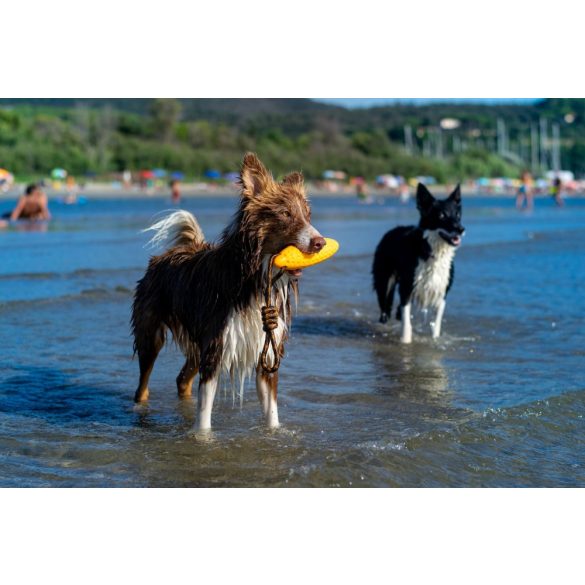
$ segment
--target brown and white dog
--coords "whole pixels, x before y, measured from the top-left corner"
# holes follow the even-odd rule
[[[266,374],[259,365],[264,339],[261,311],[264,301],[263,295],[270,258],[291,244],[308,253],[318,252],[325,244],[325,240],[311,224],[311,212],[301,173],[293,172],[278,183],[254,154],[247,154],[243,160],[240,177],[241,197],[239,207],[231,223],[224,231],[217,244],[207,243],[195,218],[188,212],[178,211],[152,226],[154,243],[167,243],[168,251],[151,259],[146,274],[137,284],[132,311],[134,348],[139,357],[140,375],[135,401],[144,403],[149,397],[148,383],[155,361],[165,341],[168,329],[186,357],[185,363],[177,378],[179,397],[190,396],[195,375],[199,372],[198,425],[200,429],[210,429],[212,407],[221,374],[227,375],[243,389],[244,380],[256,371],[256,388],[269,427],[278,427],[277,395],[278,373]],[[285,339],[291,318],[290,293],[298,294],[297,281],[301,271],[285,273],[274,285],[279,316],[275,337],[278,344]]]

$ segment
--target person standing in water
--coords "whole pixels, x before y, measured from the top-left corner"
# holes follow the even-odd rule
[[[178,205],[181,201],[181,182],[176,179],[173,179],[170,184],[171,190],[171,201],[174,205]]]
[[[13,221],[23,220],[36,221],[48,221],[51,217],[48,207],[48,199],[46,194],[39,185],[31,184],[26,189],[25,194],[20,197],[14,210],[3,215],[1,219]]]
[[[171,189],[171,200],[173,204],[178,205],[180,202],[181,196],[180,185],[180,181],[179,181],[175,179],[171,181],[170,185]]]
[[[562,207],[564,203],[562,196],[563,184],[561,179],[558,175],[554,180],[551,190],[551,194],[557,206]]]
[[[372,199],[369,194],[366,182],[362,177],[356,177],[355,181],[356,191],[356,195],[359,202],[364,203],[372,203]]]
[[[530,172],[524,171],[521,176],[521,184],[518,190],[516,200],[516,207],[521,210],[525,206],[528,211],[533,208],[533,199],[534,193],[533,180]]]

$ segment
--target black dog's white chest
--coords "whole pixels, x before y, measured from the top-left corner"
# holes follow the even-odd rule
[[[445,297],[451,276],[451,269],[456,249],[445,242],[436,232],[431,232],[425,235],[431,250],[431,256],[427,259],[419,259],[415,272],[413,292],[414,301],[422,308],[437,308]]]

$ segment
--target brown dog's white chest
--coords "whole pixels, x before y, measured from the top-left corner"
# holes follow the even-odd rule
[[[232,309],[223,333],[223,348],[221,362],[221,371],[229,376],[231,381],[238,383],[241,393],[246,378],[251,377],[259,363],[261,353],[264,345],[265,335],[262,324],[261,309],[264,305],[264,297],[260,298],[253,298],[248,307],[242,310]],[[280,309],[278,328],[274,331],[277,346],[281,343],[287,328],[286,321],[287,317],[285,312],[287,307],[288,283],[285,276],[282,281],[278,283],[275,302]],[[272,347],[267,354],[270,362],[273,358]]]

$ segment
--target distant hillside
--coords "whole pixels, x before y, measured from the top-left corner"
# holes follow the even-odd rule
[[[306,99],[246,99],[224,98],[211,99],[187,98],[177,98],[182,105],[183,119],[217,119],[229,117],[238,118],[259,115],[273,114],[286,115],[293,113],[312,113],[341,110],[342,108]],[[0,106],[29,106],[39,108],[52,108],[67,109],[82,106],[92,108],[101,108],[109,106],[116,110],[144,115],[149,113],[154,98],[0,98]]]
[[[277,172],[300,167],[311,177],[318,178],[325,169],[340,169],[351,175],[374,176],[378,174],[432,175],[441,180],[455,180],[480,176],[516,175],[525,167],[537,174],[560,166],[585,176],[585,100],[553,98],[537,103],[499,104],[434,103],[422,105],[399,104],[352,110],[307,99],[258,99],[50,98],[0,98],[0,167],[10,168],[19,173],[44,173],[56,166],[64,166],[76,174],[96,173],[153,167],[173,168],[196,176],[211,168],[227,171],[234,170],[244,150],[257,150]]]
[[[268,127],[280,129],[297,135],[313,127],[316,119],[322,115],[337,118],[348,112],[343,108],[305,99],[290,98],[280,99],[265,98],[260,99],[210,98],[179,98],[175,100],[181,104],[181,119],[187,121],[204,120],[214,123],[223,123],[238,127],[242,127],[250,124],[261,129]],[[60,109],[77,109],[82,108],[103,109],[108,107],[119,112],[125,112],[145,116],[150,114],[155,98],[0,98],[0,106],[21,108],[25,107],[45,111],[49,108]]]
[[[336,123],[342,131],[348,132],[361,130],[386,129],[396,138],[404,129],[404,125],[423,128],[438,125],[443,118],[458,118],[464,127],[469,126],[484,128],[495,127],[495,121],[499,118],[513,126],[524,125],[541,117],[552,118],[577,110],[579,123],[585,123],[585,100],[565,99],[547,99],[535,104],[521,103],[517,104],[437,103],[418,105],[402,103],[354,110],[306,99],[288,99],[178,98],[181,108],[180,118],[185,121],[206,120],[213,123],[226,123],[240,127],[253,122],[258,127],[270,126],[302,132],[312,130],[323,120]],[[151,111],[155,98],[0,98],[0,106],[25,107],[42,110],[49,108],[64,109],[86,108],[101,109],[109,107],[113,110],[147,116]]]

